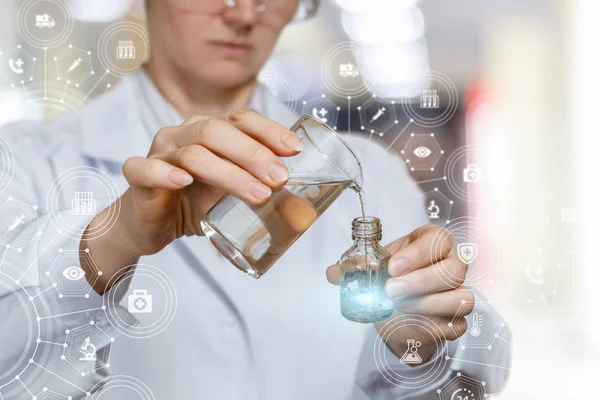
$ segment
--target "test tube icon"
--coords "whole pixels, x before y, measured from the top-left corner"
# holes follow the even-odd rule
[[[440,99],[437,93],[437,90],[424,90],[422,95],[420,99],[421,101],[421,108],[426,109],[436,109],[440,107]]]
[[[71,207],[72,215],[96,215],[96,203],[93,197],[93,192],[75,192],[72,200]]]
[[[118,41],[117,52],[117,59],[122,60],[132,60],[136,58],[136,50],[135,46],[131,40],[122,40]]]

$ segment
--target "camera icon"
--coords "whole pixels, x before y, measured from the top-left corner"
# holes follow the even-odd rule
[[[147,293],[147,290],[142,289],[140,290],[134,290],[132,294],[128,296],[128,311],[133,314],[148,314],[152,312],[152,296]]]
[[[481,182],[482,178],[481,169],[475,164],[469,164],[463,170],[463,181],[467,183],[472,182]]]

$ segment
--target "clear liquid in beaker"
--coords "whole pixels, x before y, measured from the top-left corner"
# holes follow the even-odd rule
[[[206,235],[225,257],[241,270],[256,278],[264,274],[275,262],[317,219],[346,188],[350,187],[356,190],[351,180],[342,180],[330,177],[312,177],[305,179],[301,176],[296,175],[289,180],[285,186],[274,192],[271,197],[265,204],[258,206],[251,206],[232,196],[227,196],[214,206],[201,221],[202,228]]]

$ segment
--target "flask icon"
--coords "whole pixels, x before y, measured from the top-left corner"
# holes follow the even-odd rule
[[[401,358],[401,362],[408,364],[418,364],[422,363],[422,359],[418,352],[418,348],[421,347],[421,342],[414,339],[407,339],[407,344],[408,348]]]

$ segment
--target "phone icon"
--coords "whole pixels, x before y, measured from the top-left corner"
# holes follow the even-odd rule
[[[545,285],[546,282],[543,276],[544,276],[545,270],[540,266],[533,268],[529,265],[527,265],[525,269],[525,272],[527,277],[533,284],[538,285],[540,286]]]
[[[328,113],[328,112],[325,108],[321,107],[321,109],[313,108],[312,111],[312,115],[319,120],[324,123],[327,123],[328,121],[329,120],[325,117]]]
[[[17,74],[22,74],[24,73],[24,69],[22,68],[24,64],[24,63],[20,58],[15,61],[12,57],[8,61],[9,66],[12,71]]]

